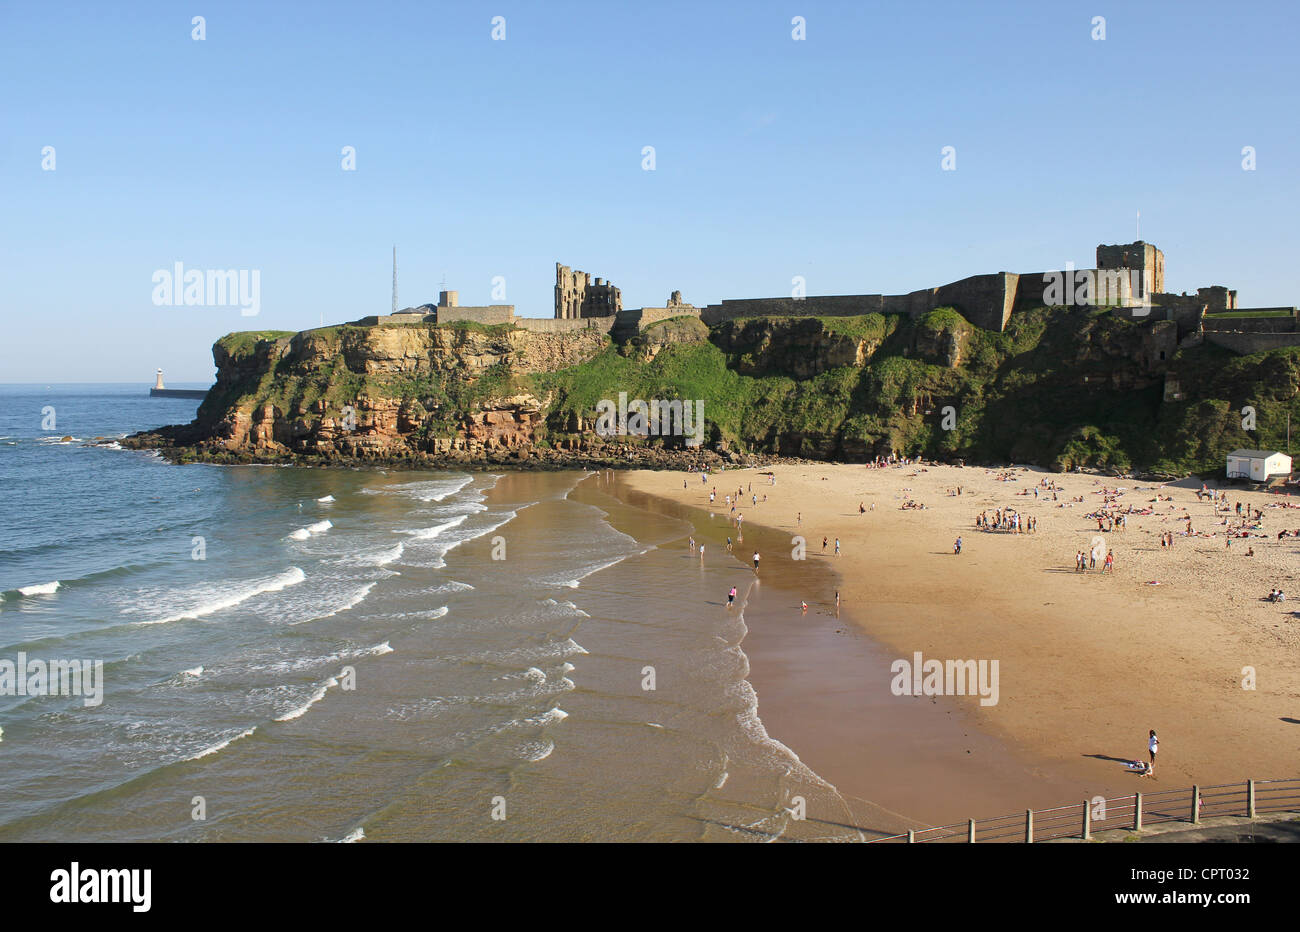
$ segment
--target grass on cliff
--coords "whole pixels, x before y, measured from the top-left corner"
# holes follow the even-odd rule
[[[753,320],[728,322],[704,335],[667,321],[654,325],[658,334],[681,333],[665,345],[609,346],[580,366],[528,375],[501,364],[475,373],[370,376],[348,371],[341,348],[325,369],[297,373],[285,364],[231,391],[241,399],[272,402],[287,412],[321,399],[330,410],[368,394],[409,399],[427,434],[453,436],[463,412],[522,390],[550,399],[542,442],[569,431],[575,414],[590,425],[598,403],[626,392],[629,400],[703,400],[709,441],[724,440],[741,449],[854,460],[890,451],[984,462],[1034,463],[1059,469],[1081,466],[1127,469],[1136,465],[1171,474],[1222,472],[1225,453],[1237,447],[1286,449],[1286,415],[1300,424],[1300,346],[1240,357],[1209,343],[1185,347],[1166,363],[1185,399],[1164,401],[1164,370],[1149,368],[1151,329],[1136,321],[1060,308],[1044,308],[1014,313],[1004,333],[975,328],[953,309],[937,309],[914,321],[900,314],[845,318],[782,318],[784,330]],[[867,362],[822,369],[805,357],[823,352],[822,364],[846,357],[841,337],[864,342]],[[247,353],[285,333],[267,332],[227,336],[227,345]],[[341,347],[352,337],[343,329],[321,336]],[[1252,408],[1257,429],[1243,430],[1243,407]],[[467,322],[466,329],[503,330]]]
[[[1083,466],[1124,470],[1140,465],[1171,473],[1221,471],[1225,452],[1239,446],[1285,447],[1285,416],[1290,410],[1300,426],[1300,347],[1239,358],[1213,345],[1186,348],[1170,362],[1188,400],[1165,403],[1163,373],[1149,371],[1140,362],[1144,328],[1121,317],[1043,308],[1014,314],[1005,333],[979,330],[950,308],[933,311],[914,322],[897,315],[825,319],[824,330],[881,344],[863,367],[843,366],[803,380],[774,372],[745,376],[728,367],[728,355],[713,345],[669,345],[650,362],[609,350],[583,366],[539,377],[539,387],[557,392],[551,425],[562,430],[570,411],[591,418],[597,402],[627,391],[629,399],[703,398],[712,436],[744,448],[803,455],[860,458],[887,451],[990,462],[1026,462],[1061,469]],[[1241,408],[1249,403],[1256,411],[1256,432],[1243,431]],[[949,336],[958,341],[961,362],[954,368],[945,364]]]

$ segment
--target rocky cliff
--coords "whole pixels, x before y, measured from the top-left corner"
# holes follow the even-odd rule
[[[983,331],[949,308],[917,318],[878,314],[849,318],[759,318],[727,321],[710,328],[689,317],[660,321],[621,344],[594,330],[550,334],[471,324],[325,328],[297,333],[232,333],[213,346],[218,378],[193,423],[133,437],[129,445],[163,447],[176,460],[433,464],[703,463],[720,457],[773,456],[858,460],[893,452],[990,462],[1032,462],[1063,469],[1152,467],[1169,473],[1222,468],[1222,454],[1235,446],[1275,446],[1300,388],[1300,350],[1290,348],[1241,358],[1204,344],[1178,346],[1176,325],[1164,320],[1125,320],[1103,311],[1055,308],[1014,314],[1005,332]],[[688,446],[682,433],[650,437],[606,436],[596,429],[599,407],[624,393],[630,399],[699,401],[706,419],[703,449]],[[1256,411],[1257,430],[1245,432],[1238,411],[1247,404]]]

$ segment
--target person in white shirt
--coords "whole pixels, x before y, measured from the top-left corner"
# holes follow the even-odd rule
[[[1150,765],[1147,771],[1147,775],[1153,775],[1155,763],[1159,745],[1158,737],[1155,730],[1150,730],[1148,743],[1149,749]]]

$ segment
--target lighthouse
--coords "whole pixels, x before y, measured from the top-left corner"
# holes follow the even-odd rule
[[[150,391],[150,397],[180,398],[201,399],[206,397],[207,390],[181,389],[166,389],[164,385],[162,368],[157,368],[156,373],[156,381],[154,386]]]

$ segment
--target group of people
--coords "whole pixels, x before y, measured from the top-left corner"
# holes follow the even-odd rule
[[[988,532],[1032,533],[1037,531],[1037,521],[1035,516],[1023,516],[1018,512],[1011,509],[995,509],[991,518],[986,510],[976,516],[975,523],[976,528]]]
[[[1076,554],[1075,572],[1085,572],[1095,569],[1097,565],[1097,552],[1093,550],[1088,551],[1078,550]],[[1112,551],[1107,550],[1102,563],[1101,572],[1113,572],[1114,560]]]

